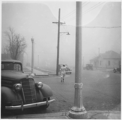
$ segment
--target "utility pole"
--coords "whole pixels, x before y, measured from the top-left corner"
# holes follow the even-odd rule
[[[69,112],[68,116],[71,118],[76,119],[83,119],[87,118],[87,113],[83,105],[82,90],[83,85],[82,80],[82,34],[81,36],[82,32],[82,22],[81,24],[82,18],[82,7],[81,9],[82,5],[82,2],[78,1],[76,3],[76,45],[75,50],[76,48],[75,55],[75,82],[74,89],[75,87],[74,100],[74,105]]]
[[[85,63],[84,60],[84,55],[83,57],[83,70],[84,68]]]
[[[98,55],[100,58],[100,48],[98,48]]]
[[[39,59],[39,54],[38,57],[38,68],[40,68]]]
[[[34,40],[35,39],[31,38],[32,46],[32,56],[31,69],[31,74],[33,74],[34,64]]]
[[[65,24],[65,23],[60,22],[60,10],[59,8],[58,21],[59,22],[51,22],[57,24],[58,24],[58,36],[57,40],[58,38],[57,43],[57,57],[56,70],[56,75],[58,75],[59,63],[59,56],[60,42],[60,25]]]

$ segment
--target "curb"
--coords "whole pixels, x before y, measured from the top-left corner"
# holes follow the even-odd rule
[[[34,114],[22,115],[18,115],[16,118],[22,119],[21,118],[27,119],[30,118],[32,119],[33,118],[48,119],[68,119],[67,115],[65,114],[67,113],[62,112],[59,112],[55,113],[50,113],[38,114]]]
[[[69,117],[68,114],[70,112],[66,111],[61,111],[63,112],[48,113],[33,114],[30,114],[18,115],[5,118],[8,119],[8,118],[11,119],[11,118],[16,119],[29,119],[27,118],[34,119],[73,119]],[[87,111],[87,119],[121,119],[121,111],[101,111],[97,110],[99,111]]]

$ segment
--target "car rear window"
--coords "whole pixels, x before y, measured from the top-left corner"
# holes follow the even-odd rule
[[[17,63],[2,63],[2,70],[10,70],[21,71],[21,65]]]

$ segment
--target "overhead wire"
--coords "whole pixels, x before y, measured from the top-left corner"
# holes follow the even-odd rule
[[[87,14],[92,11],[99,6],[105,3],[106,2],[100,2],[96,4],[89,9],[88,9],[85,11],[83,11],[83,14]],[[67,22],[74,20],[75,18],[75,16],[73,16],[71,20],[70,20]],[[89,4],[88,2],[87,5]]]
[[[69,29],[68,31],[68,28],[65,28],[68,26],[64,25],[63,26],[64,30],[68,33]]]
[[[108,29],[117,28],[121,28],[121,26],[82,26],[82,28],[103,28]]]
[[[89,2],[86,2],[82,4],[83,7],[89,4]],[[85,5],[85,3],[86,3],[86,4]]]
[[[65,19],[70,16],[70,15],[75,14],[76,9],[73,9],[72,11],[61,18],[62,19],[64,19],[65,17]],[[83,5],[83,7],[89,4],[89,2],[85,2]],[[85,3],[86,3],[86,4],[85,5]]]
[[[62,19],[66,18],[75,13],[76,9],[73,9],[72,11],[61,18]],[[83,6],[86,6],[88,3],[86,1],[86,4],[84,2]],[[85,5],[84,5],[84,4],[85,4]]]
[[[101,28],[108,29],[117,28],[121,28],[121,26],[108,26],[110,27],[102,26],[82,26],[82,28]],[[99,6],[105,3],[106,2],[100,2],[94,5],[90,8],[83,12],[85,13],[85,14],[90,12],[97,8]],[[67,17],[71,15],[72,15],[75,10],[76,9],[72,10],[68,15],[67,13]],[[73,20],[77,17],[73,16],[71,20],[68,21],[68,22]],[[85,6],[89,4],[88,2],[87,2],[82,5]],[[65,14],[65,16],[66,16],[66,15]],[[64,18],[64,17],[63,16],[63,18]]]
[[[105,3],[104,2],[96,4],[89,9],[88,9],[85,11],[83,11],[84,14],[92,11],[98,7],[99,6]]]
[[[72,14],[74,13],[75,9],[72,10],[72,11],[61,18],[62,19],[66,18]]]
[[[96,2],[98,3],[91,5],[93,4],[89,5],[92,6],[86,10],[88,10],[95,6],[96,6],[98,5],[102,3],[100,2]]]

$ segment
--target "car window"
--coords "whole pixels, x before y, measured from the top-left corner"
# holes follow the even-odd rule
[[[2,70],[13,70],[13,63],[2,63]]]
[[[14,70],[19,71],[21,71],[21,65],[19,64],[14,64]]]
[[[2,70],[10,70],[21,71],[22,70],[21,65],[22,64],[16,63],[2,63],[2,68],[1,66]]]

